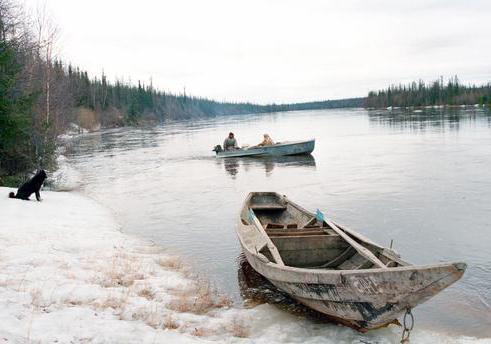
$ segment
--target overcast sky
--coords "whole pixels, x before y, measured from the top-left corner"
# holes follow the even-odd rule
[[[249,101],[263,103],[293,102],[363,96],[370,90],[385,87],[391,83],[407,82],[417,79],[431,80],[456,74],[467,84],[491,81],[491,0],[405,0],[340,0],[336,1],[320,0],[161,0],[86,0],[82,1],[54,0],[27,0],[27,5],[32,8],[39,2],[45,3],[60,31],[58,55],[95,75],[104,71],[109,77],[148,83],[152,77],[154,86],[166,91],[181,92],[185,86],[187,93],[222,100]]]

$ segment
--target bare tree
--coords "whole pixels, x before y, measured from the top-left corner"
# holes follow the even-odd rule
[[[48,14],[46,7],[46,2],[43,5],[39,7],[37,11],[36,24],[38,51],[39,56],[44,59],[45,67],[45,117],[46,123],[48,126],[50,119],[50,113],[51,79],[53,59],[53,50],[59,31],[57,27],[53,22]]]
[[[10,0],[0,0],[0,41],[6,41],[9,37],[15,30],[16,22],[17,22],[16,18],[14,14],[15,4]]]

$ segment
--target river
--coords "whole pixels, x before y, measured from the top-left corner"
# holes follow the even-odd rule
[[[392,238],[395,248],[406,260],[418,264],[458,261],[468,262],[468,268],[462,280],[414,310],[417,327],[457,336],[491,337],[491,114],[481,108],[445,110],[420,110],[409,112],[370,111],[359,109],[320,110],[222,117],[188,122],[176,122],[150,128],[126,128],[106,130],[81,136],[71,141],[67,155],[68,161],[83,177],[82,191],[115,212],[124,232],[151,240],[185,257],[188,263],[235,299],[237,306],[243,304],[238,279],[240,249],[235,232],[235,225],[242,202],[249,191],[278,191],[310,210],[320,209],[339,222],[346,224],[379,243],[388,246]],[[219,160],[215,158],[212,147],[222,142],[229,131],[234,131],[240,145],[260,143],[263,133],[269,133],[276,141],[316,138],[316,147],[312,156],[295,158]]]

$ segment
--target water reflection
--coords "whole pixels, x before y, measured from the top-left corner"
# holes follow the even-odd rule
[[[426,109],[408,110],[398,109],[390,111],[388,110],[373,110],[368,112],[369,120],[371,125],[379,125],[388,126],[393,128],[406,129],[413,131],[424,131],[428,129],[437,129],[443,131],[458,131],[463,123],[470,123],[480,121],[491,123],[491,110],[484,108],[476,108],[468,109],[464,111],[459,108],[447,108],[443,109],[437,108]]]
[[[282,310],[295,315],[304,317],[312,321],[320,323],[331,323],[330,319],[325,315],[305,306],[292,299],[289,295],[277,289],[274,285],[261,275],[254,270],[245,257],[242,252],[237,259],[238,263],[237,278],[241,296],[244,300],[245,307],[253,307],[259,304],[267,303],[275,306]]]
[[[241,253],[237,259],[238,264],[237,275],[238,283],[240,290],[240,294],[247,304],[254,304],[269,303],[273,304],[286,303],[291,303],[295,301],[289,300],[289,296],[275,288],[268,280],[254,270],[253,268],[248,262],[243,253]]]
[[[75,154],[79,156],[84,155],[88,157],[93,156],[97,153],[102,152],[129,151],[141,148],[155,148],[159,146],[158,137],[160,128],[117,128],[85,134],[63,142],[68,154]]]
[[[315,169],[316,167],[316,162],[314,156],[310,154],[306,155],[285,156],[271,157],[245,157],[216,159],[218,165],[222,165],[229,176],[235,178],[241,168],[248,171],[251,166],[260,166],[265,172],[266,176],[268,176],[272,173],[276,166],[289,167],[303,167]]]
[[[239,163],[238,158],[230,158],[228,159],[222,159],[224,167],[228,174],[233,178],[237,175],[239,168]]]

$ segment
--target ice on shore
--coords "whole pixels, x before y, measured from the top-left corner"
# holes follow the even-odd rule
[[[60,191],[71,191],[76,190],[80,188],[82,184],[82,178],[79,172],[75,169],[67,162],[67,158],[63,155],[59,155],[57,159],[57,170],[51,174],[49,181],[52,185],[55,190]]]
[[[227,309],[227,300],[222,298],[207,285],[186,276],[178,260],[152,245],[127,236],[118,231],[118,226],[110,213],[94,201],[74,193],[42,192],[43,202],[8,199],[7,194],[14,189],[0,188],[0,339],[10,342],[55,342],[64,343],[75,342],[134,343],[159,342],[186,343],[196,341],[199,336],[232,336],[238,325],[233,309]],[[196,294],[205,299],[201,304],[194,298]]]
[[[118,225],[110,212],[96,202],[77,193],[41,191],[43,202],[8,199],[7,194],[14,189],[0,187],[0,343],[176,343],[211,342],[238,343],[358,343],[364,342],[393,343],[400,339],[400,329],[396,327],[360,334],[348,328],[322,323],[316,323],[299,316],[293,315],[266,304],[247,309],[230,306],[229,300],[215,291],[205,280],[198,279],[181,264],[180,260],[152,244],[121,233]],[[472,338],[456,338],[417,329],[411,336],[415,343],[461,343],[474,342]]]

